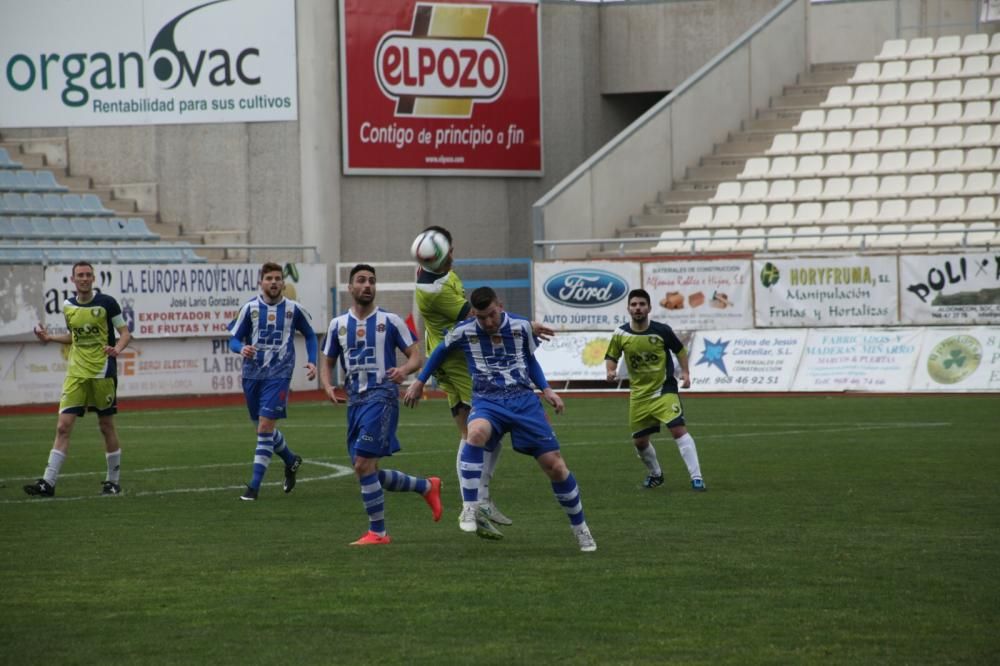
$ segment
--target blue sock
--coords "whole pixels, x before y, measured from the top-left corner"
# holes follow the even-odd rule
[[[415,477],[396,470],[379,470],[378,475],[378,479],[383,489],[389,491],[414,491],[422,495],[425,494],[430,487],[430,483],[424,478]]]
[[[249,486],[254,489],[259,489],[263,478],[268,468],[273,454],[274,448],[273,442],[274,438],[274,433],[258,433],[257,444],[252,471],[252,478]]]
[[[464,442],[460,454],[460,461],[459,465],[460,471],[463,502],[478,502],[479,493],[484,462],[484,449]]]
[[[565,480],[558,482],[552,482],[553,491],[557,499],[570,519],[571,525],[576,526],[583,524],[585,522],[584,513],[578,487],[574,476],[571,472]]]
[[[383,536],[386,534],[384,516],[384,493],[377,474],[371,474],[360,479],[362,501],[368,514],[371,531]]]
[[[274,452],[278,454],[282,459],[286,466],[291,466],[294,462],[296,455],[287,445],[286,441],[280,430],[274,430]]]

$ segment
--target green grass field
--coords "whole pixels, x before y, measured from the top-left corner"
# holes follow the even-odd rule
[[[693,494],[675,445],[661,436],[656,442],[668,484],[652,491],[639,487],[645,470],[629,447],[625,399],[572,399],[555,423],[568,464],[579,480],[587,518],[600,547],[595,554],[579,553],[562,511],[533,460],[506,449],[493,487],[499,506],[516,521],[500,543],[459,532],[454,430],[442,401],[429,401],[402,416],[403,453],[384,466],[446,479],[445,518],[436,525],[416,494],[387,493],[386,514],[393,545],[377,548],[348,548],[367,526],[355,479],[345,473],[345,408],[324,404],[294,404],[282,430],[305,461],[295,492],[282,494],[280,460],[273,465],[258,503],[236,501],[250,468],[254,438],[243,408],[125,412],[117,419],[123,446],[123,498],[98,497],[105,463],[94,417],[79,422],[55,500],[28,500],[20,486],[42,474],[56,416],[3,416],[0,449],[0,663],[230,663],[234,664],[441,663],[927,664],[1000,662],[1000,405],[998,397],[862,397],[691,398],[685,406],[710,492]]]

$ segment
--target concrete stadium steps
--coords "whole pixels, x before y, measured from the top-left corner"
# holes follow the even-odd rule
[[[618,245],[604,244],[600,251],[588,253],[590,257],[601,258],[650,255],[661,232],[676,228],[687,219],[687,213],[692,206],[703,205],[713,197],[720,183],[727,180],[736,180],[749,158],[763,156],[771,145],[776,134],[794,128],[804,110],[818,107],[827,97],[831,87],[845,83],[854,73],[857,63],[831,63],[812,66],[809,72],[802,74],[795,84],[783,87],[782,95],[771,99],[767,108],[757,110],[755,116],[744,121],[741,130],[731,133],[725,142],[715,146],[712,154],[703,156],[698,166],[688,168],[683,179],[672,183],[670,189],[659,192],[656,200],[644,203],[640,211],[630,217],[628,226],[617,229],[616,236],[623,239],[649,238],[651,242],[631,242]]]
[[[88,175],[71,173],[71,168],[66,139],[62,137],[24,138],[5,137],[0,133],[0,147],[5,148],[13,159],[22,164],[25,169],[52,171],[57,182],[67,187],[71,193],[84,194],[96,194],[104,206],[122,217],[137,217],[143,219],[150,231],[159,235],[162,242],[184,242],[197,246],[196,253],[211,261],[246,261],[247,251],[228,248],[226,243],[247,244],[246,232],[235,232],[237,236],[232,236],[233,232],[207,233],[187,233],[181,224],[161,220],[158,211],[155,184],[149,184],[149,193],[144,193],[141,206],[139,199],[115,193],[142,191],[134,185],[98,184]]]

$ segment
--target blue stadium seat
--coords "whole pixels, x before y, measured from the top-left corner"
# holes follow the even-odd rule
[[[16,245],[0,243],[0,264],[20,264],[41,263],[44,258],[40,251],[29,250],[21,248]]]
[[[35,237],[33,224],[29,218],[19,216],[11,218],[14,237],[20,239],[27,239]]]
[[[7,216],[0,216],[0,239],[9,239],[14,238],[14,229],[12,219]]]
[[[94,215],[113,215],[114,211],[105,207],[98,196],[94,194],[83,194],[81,200],[83,214]]]
[[[42,195],[32,192],[26,192],[21,195],[24,206],[24,213],[32,215],[42,215],[50,213],[56,213],[60,211],[56,210],[51,210],[47,208],[47,204]]]
[[[6,169],[0,169],[0,191],[15,191],[19,189],[19,183],[17,177],[18,171]]]
[[[45,217],[29,218],[33,231],[33,237],[43,239],[56,239],[65,237],[55,233],[50,218]]]
[[[126,234],[129,239],[134,240],[159,240],[160,236],[147,228],[146,221],[141,218],[128,218],[126,225]]]
[[[8,192],[3,194],[2,199],[2,204],[0,204],[0,213],[5,212],[10,215],[24,214],[29,212],[25,205],[24,201],[19,193]]]
[[[56,192],[68,192],[68,187],[57,182],[54,175],[51,171],[43,170],[34,171],[34,177],[36,189],[43,191]]]
[[[81,217],[74,217],[69,220],[71,231],[70,238],[77,239],[90,239],[97,240],[98,237],[94,234],[90,219]]]
[[[94,218],[88,219],[91,229],[91,233],[94,238],[104,240],[115,240],[120,238],[118,234],[112,229],[107,218]]]
[[[63,195],[53,194],[45,194],[46,201],[51,201],[53,206],[58,206],[60,212],[71,213],[79,216],[82,212],[82,202],[79,194],[67,194]]]
[[[19,169],[23,166],[21,163],[11,159],[8,151],[4,148],[0,147],[0,169]]]
[[[179,243],[177,245],[182,250],[182,261],[185,263],[206,263],[206,259],[196,254],[193,246],[189,244]]]
[[[43,197],[45,208],[45,212],[50,215],[58,215],[73,211],[66,208],[62,195],[51,193],[47,193],[41,196]],[[73,195],[65,195],[69,197]]]
[[[72,233],[72,228],[68,219],[64,217],[53,217],[49,218],[53,233],[53,238],[68,238]]]

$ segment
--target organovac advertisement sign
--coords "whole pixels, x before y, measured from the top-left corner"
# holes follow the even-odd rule
[[[904,324],[1000,324],[1000,253],[968,253],[964,254],[916,255],[900,257],[900,278],[901,319]]]
[[[295,0],[47,0],[39,2],[0,0],[0,127],[52,127],[280,121],[297,119],[297,84]]]
[[[341,72],[344,173],[350,174],[495,175],[525,176],[542,174],[539,30],[538,0],[443,0],[427,1],[405,0],[341,0]]]
[[[895,256],[840,256],[817,258],[767,258],[754,260],[755,323],[760,327],[880,326],[898,323],[897,265]]]
[[[533,297],[536,319],[558,330],[596,330],[611,331],[630,320],[627,309],[627,296],[630,290],[641,285],[640,264],[632,262],[536,262],[533,266]]]

